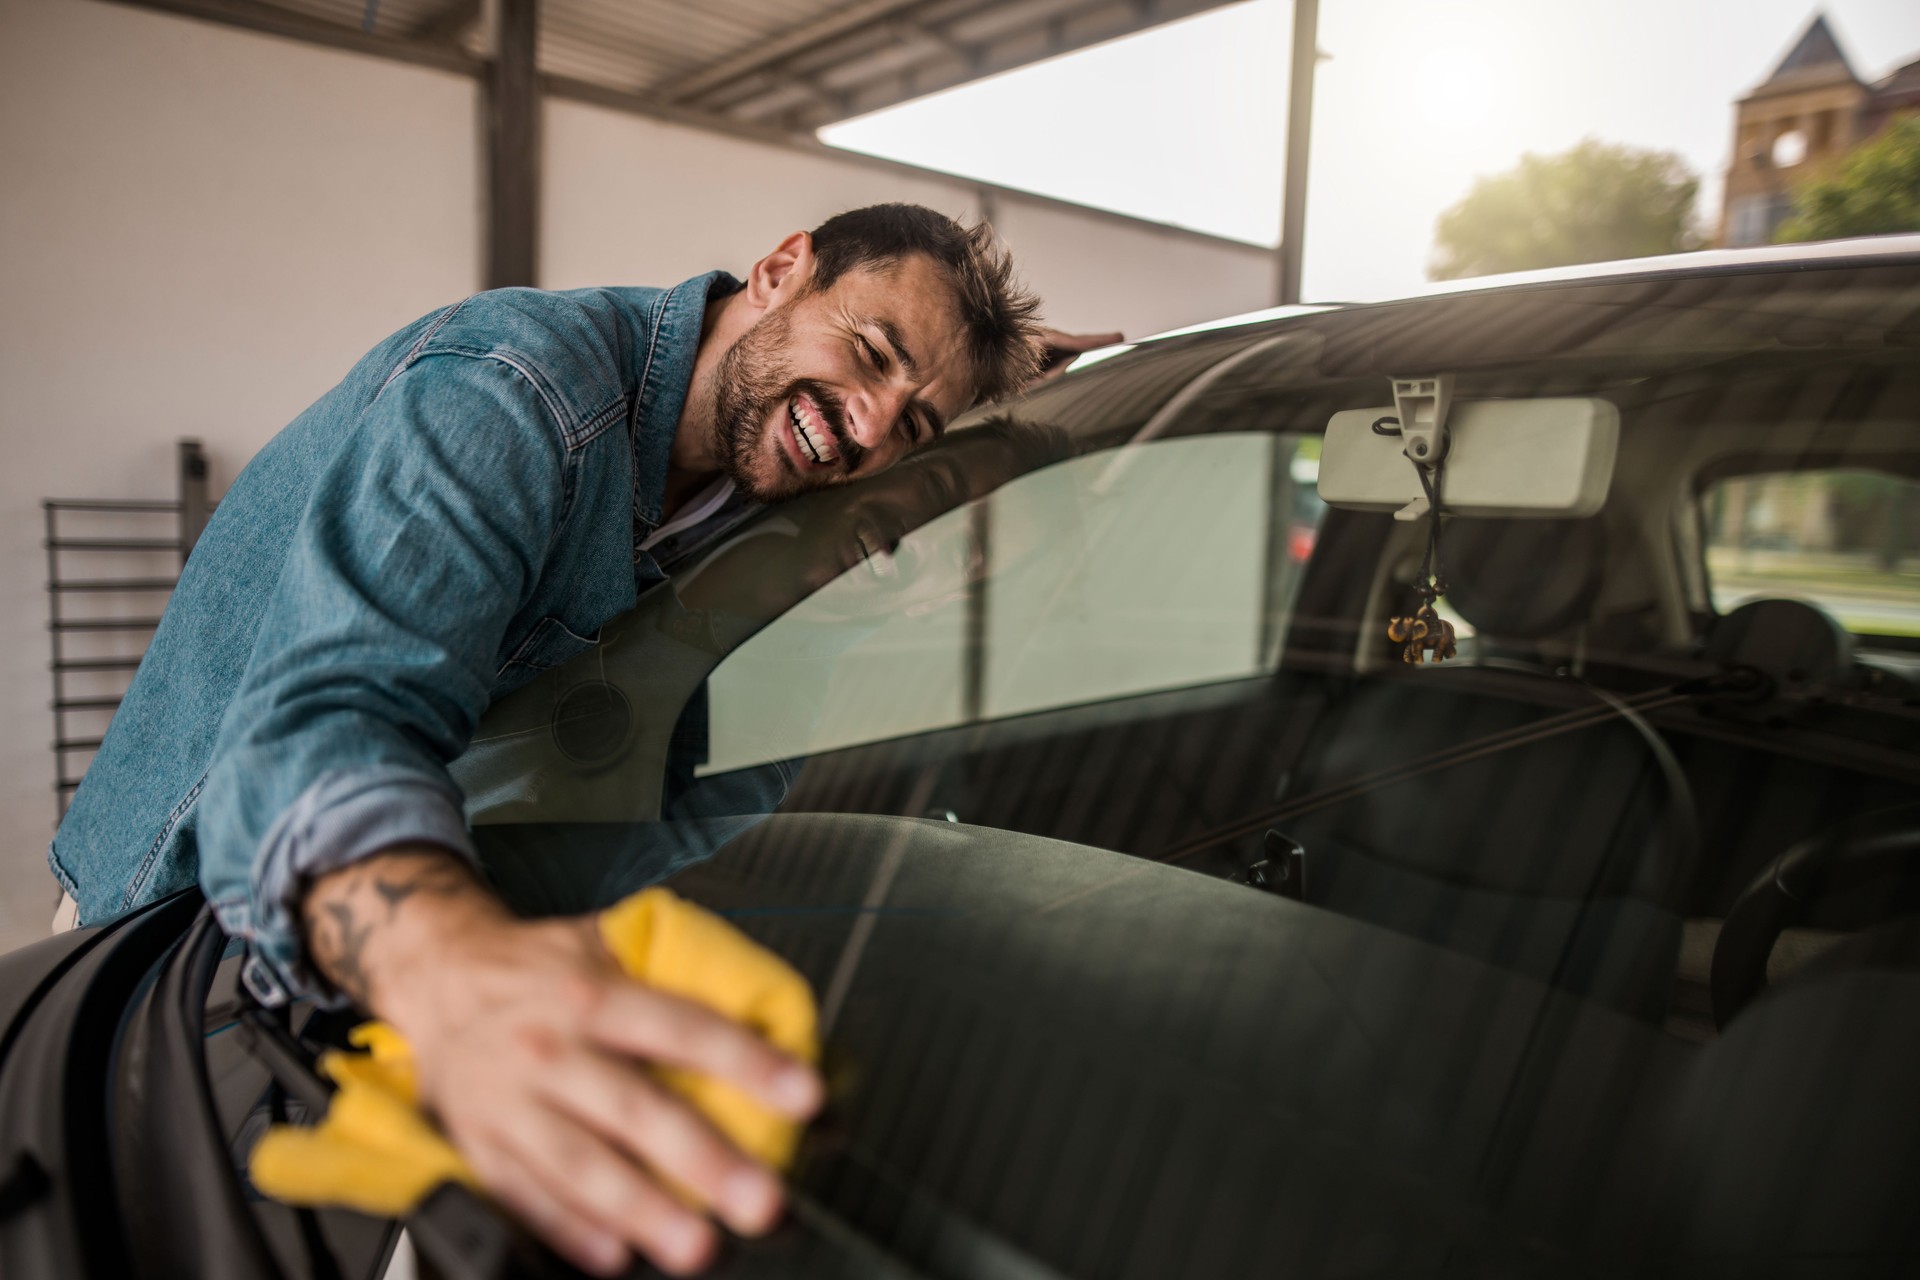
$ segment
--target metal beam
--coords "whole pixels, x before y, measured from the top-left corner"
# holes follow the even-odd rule
[[[483,17],[483,0],[451,0],[443,8],[427,15],[415,25],[409,33],[409,38],[425,43],[461,45]]]
[[[925,6],[917,0],[863,0],[810,23],[798,25],[656,90],[656,96],[674,104],[734,115],[738,104],[754,97],[758,91],[729,92],[742,82],[769,75],[782,79],[801,73],[838,89],[850,67],[880,59],[887,74],[902,73],[902,45],[910,46],[903,59],[906,64],[950,57],[981,73],[1024,65],[1121,33],[1127,27],[1085,38],[1065,39],[1063,22],[1113,8],[1113,0],[1026,0],[1018,5],[986,6],[986,12],[936,22],[914,11]],[[1156,8],[1162,22],[1217,6],[1224,0],[1162,0]],[[1013,43],[1023,51],[993,67],[990,46]],[[1046,47],[1037,53],[1014,38],[1034,30],[1046,34]],[[813,127],[849,113],[809,115],[799,127]],[[972,74],[960,74],[927,89],[966,82]],[[912,92],[893,96],[891,102],[925,91],[916,83]]]
[[[792,55],[914,7],[920,0],[862,0],[815,22],[803,23],[659,89],[657,96],[670,103],[685,104],[738,77],[764,69]]]
[[[1289,305],[1300,303],[1314,77],[1318,58],[1317,27],[1319,0],[1294,0],[1286,159],[1278,276],[1278,304]]]
[[[486,288],[536,285],[540,167],[540,85],[536,62],[539,0],[498,0],[493,61],[486,83],[488,171]]]
[[[479,76],[484,65],[458,48],[370,34],[354,27],[242,0],[115,0],[130,7],[159,11],[195,19],[214,22],[267,34],[473,76]]]
[[[965,44],[938,30],[914,18],[899,18],[889,24],[889,29],[900,43],[907,44],[917,43],[945,55],[959,58],[971,64],[978,63],[984,54],[980,46]]]
[[[914,14],[875,20],[828,40],[785,52],[772,67],[740,71],[736,78],[707,87],[693,97],[676,98],[682,105],[795,131],[808,131],[842,119],[1079,49],[1124,33],[1218,7],[1220,0],[1158,0],[1150,6],[1154,19],[1142,22],[1137,8],[1110,0],[1029,0],[1017,5],[990,5],[981,12],[936,22]],[[835,92],[840,104],[803,102],[795,96],[761,98],[765,81],[784,82],[802,75]]]

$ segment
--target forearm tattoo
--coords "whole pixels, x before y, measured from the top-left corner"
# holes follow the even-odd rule
[[[376,931],[393,921],[406,901],[415,897],[453,897],[479,885],[472,872],[450,853],[423,851],[380,855],[320,879],[309,890],[303,913],[307,925],[309,956],[316,967],[362,1009],[369,1006],[371,986],[365,967],[365,952]]]
[[[331,926],[331,945],[324,944],[330,932],[324,929],[316,938],[314,961],[354,1003],[363,1007],[368,1003],[369,990],[363,967],[363,950],[372,926],[360,921],[351,902],[330,901],[322,904]]]
[[[465,866],[453,862],[445,855],[436,855],[432,861],[421,860],[420,866],[409,868],[404,876],[385,869],[373,875],[373,887],[387,907],[387,918],[391,919],[405,900],[416,894],[438,897],[452,896],[473,885],[474,877]]]

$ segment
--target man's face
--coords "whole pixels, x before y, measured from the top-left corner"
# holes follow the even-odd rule
[[[805,291],[766,312],[722,357],[716,372],[715,420],[725,466],[736,484],[757,501],[767,502],[878,472],[943,433],[947,422],[970,406],[975,394],[951,287],[933,260],[918,254],[886,267],[850,270],[825,291]]]

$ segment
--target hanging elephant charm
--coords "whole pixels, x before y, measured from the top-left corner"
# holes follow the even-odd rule
[[[1435,663],[1456,657],[1455,631],[1451,624],[1439,616],[1428,601],[1411,616],[1395,616],[1389,619],[1388,637],[1391,641],[1403,645],[1402,661],[1411,664],[1423,664],[1431,658]]]

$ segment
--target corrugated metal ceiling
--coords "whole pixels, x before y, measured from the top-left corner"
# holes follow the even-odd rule
[[[541,0],[538,61],[542,73],[649,100],[662,106],[780,130],[803,131],[1220,6],[1226,0],[705,0]],[[484,59],[489,40],[482,0],[252,0],[247,9],[290,14],[408,47],[453,48]]]

